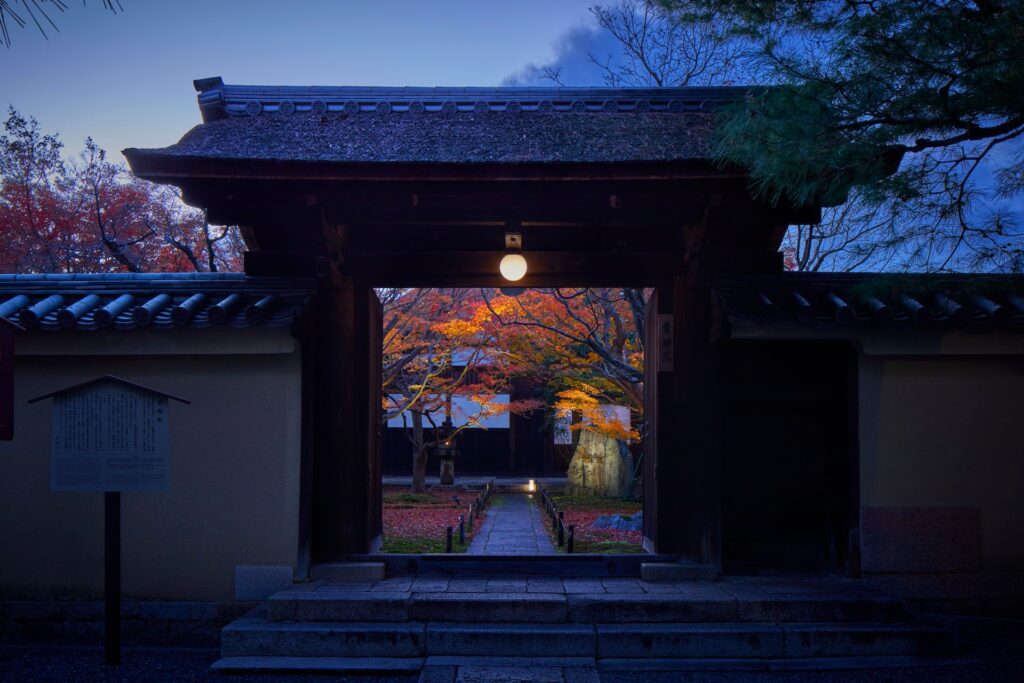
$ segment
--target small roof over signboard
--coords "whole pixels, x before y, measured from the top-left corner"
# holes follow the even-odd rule
[[[29,400],[28,403],[32,403],[78,391],[98,384],[111,383],[128,387],[135,390],[187,404],[191,404],[189,400],[154,389],[150,387],[111,375],[105,375],[42,395]]]

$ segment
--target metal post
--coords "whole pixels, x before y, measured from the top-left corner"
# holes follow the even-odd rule
[[[121,661],[121,517],[120,492],[105,492],[104,501],[105,551],[104,555],[105,575],[104,595],[105,599],[105,660],[107,665],[119,665]]]
[[[564,513],[559,512],[557,521],[558,541],[558,546],[561,547],[565,544],[564,525]]]
[[[458,541],[460,545],[465,545],[466,540],[465,537],[465,525],[464,516],[460,515],[459,520],[459,541]]]
[[[467,528],[468,532],[472,533],[474,516],[475,502],[469,506],[467,520]]]
[[[568,530],[569,530],[567,548],[567,553],[571,554],[574,553],[574,535],[575,525],[569,525]]]
[[[449,526],[446,529],[446,553],[453,553],[453,527]]]

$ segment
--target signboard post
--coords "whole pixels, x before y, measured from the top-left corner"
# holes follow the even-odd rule
[[[121,491],[166,491],[169,486],[169,459],[168,400],[188,401],[120,378],[105,376],[32,399],[30,403],[49,398],[53,398],[53,433],[51,463],[51,491],[104,491],[105,637],[105,658],[108,665],[120,664],[121,658]]]

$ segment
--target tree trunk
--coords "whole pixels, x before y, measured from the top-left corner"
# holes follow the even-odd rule
[[[413,440],[413,467],[412,490],[416,492],[421,492],[426,490],[427,451],[424,442],[423,418],[421,413],[417,411],[411,411],[413,431],[412,442]]]

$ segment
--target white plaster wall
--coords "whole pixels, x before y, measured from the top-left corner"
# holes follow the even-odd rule
[[[211,344],[203,329],[140,336],[132,343],[134,334],[30,337],[19,336],[15,368],[15,441],[0,443],[0,594],[9,596],[88,595],[101,591],[103,572],[103,494],[49,491],[50,402],[27,405],[28,399],[99,375],[112,374],[192,400],[188,406],[170,402],[171,484],[168,492],[123,493],[123,576],[125,596],[197,600],[231,600],[234,594],[235,564],[296,565],[298,535],[300,431],[300,356],[286,330],[249,330]]]
[[[983,570],[1024,569],[1024,357],[1017,355],[887,355],[883,356],[861,355],[859,372],[861,504],[867,506],[967,506],[980,508],[982,563]],[[1019,336],[1013,346],[1019,354],[1021,347]]]

